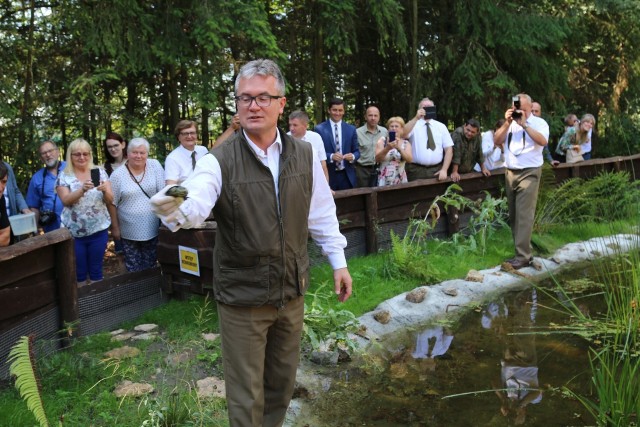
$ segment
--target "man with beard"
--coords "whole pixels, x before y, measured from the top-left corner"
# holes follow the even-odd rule
[[[56,144],[49,140],[42,143],[39,148],[39,153],[41,158],[45,164],[45,167],[39,170],[32,176],[27,193],[26,201],[29,207],[38,217],[38,222],[45,232],[53,231],[59,228],[61,223],[60,216],[63,206],[62,201],[58,198],[55,190],[55,186],[58,175],[65,167],[65,162],[59,160],[59,150]]]

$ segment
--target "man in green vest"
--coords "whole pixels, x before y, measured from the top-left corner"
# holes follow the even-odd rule
[[[348,271],[344,251],[346,240],[340,232],[333,197],[311,144],[293,138],[277,128],[277,121],[286,104],[284,79],[278,66],[270,60],[259,59],[248,63],[241,68],[235,83],[235,99],[241,127],[239,131],[199,160],[194,171],[182,185],[188,190],[188,198],[180,205],[180,199],[165,195],[169,185],[150,200],[164,224],[173,230],[192,227],[202,223],[213,209],[218,225],[214,250],[214,295],[218,305],[228,409],[231,426],[282,426],[293,391],[299,356],[304,310],[304,295],[309,283],[308,235],[312,237],[327,256],[334,271],[334,288],[339,301],[346,301],[351,294],[352,280]]]

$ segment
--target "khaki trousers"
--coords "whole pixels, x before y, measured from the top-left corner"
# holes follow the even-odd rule
[[[434,165],[427,166],[419,164],[411,163],[406,162],[405,169],[407,176],[408,182],[414,181],[420,179],[431,179],[436,178],[435,173],[439,171],[442,167],[442,162],[438,164]]]
[[[511,169],[507,169],[505,174],[506,194],[508,202],[509,214],[509,220],[512,232],[515,249],[516,258],[520,260],[529,260],[532,258],[531,241],[539,185],[541,174],[541,167],[535,168],[528,168],[520,170]]]
[[[217,302],[222,342],[223,365],[230,427],[273,427],[282,425],[294,389],[296,373],[299,361],[300,341],[304,315],[304,298],[300,297],[289,302],[282,308],[268,305],[260,307],[240,307],[227,305]]]

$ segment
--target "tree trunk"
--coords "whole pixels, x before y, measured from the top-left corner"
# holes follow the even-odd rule
[[[27,136],[27,129],[32,129],[31,120],[31,93],[33,85],[33,71],[32,67],[33,63],[33,39],[35,15],[33,1],[29,8],[29,17],[28,40],[24,71],[24,86],[23,101],[20,110],[20,125],[18,131],[18,140],[17,153],[22,153],[25,147]]]
[[[127,92],[127,97],[125,111],[126,109],[126,115],[125,113],[123,122],[124,128],[124,134],[130,136],[132,135],[131,123],[131,119],[135,116],[137,100],[137,92],[136,81],[134,77],[128,76],[126,84]]]
[[[417,98],[418,68],[417,64],[418,60],[417,58],[418,50],[418,9],[417,0],[412,0],[412,35],[411,48],[412,52],[411,57],[411,72],[410,76],[411,92],[411,104],[408,112],[407,117],[412,117],[418,101]]]
[[[323,66],[324,62],[323,45],[323,38],[322,31],[319,25],[315,25],[314,42],[315,43],[314,50],[314,98],[315,104],[314,119],[316,124],[322,122],[324,110],[323,97]],[[320,16],[317,12],[315,16]]]
[[[180,119],[180,103],[178,97],[178,77],[177,73],[176,68],[173,64],[169,64],[167,68],[168,99],[169,105],[169,129],[171,133]]]

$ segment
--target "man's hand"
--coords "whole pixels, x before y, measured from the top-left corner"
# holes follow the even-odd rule
[[[491,173],[486,167],[482,167],[481,170],[482,174],[487,177],[491,176]]]
[[[334,270],[334,289],[338,299],[341,302],[345,302],[350,296],[352,292],[352,279],[348,270],[346,267]]]
[[[419,108],[416,113],[415,119],[418,120],[425,117],[426,113],[425,109],[423,108]]]
[[[440,169],[440,170],[434,173],[434,175],[439,181],[443,181],[447,179],[447,170],[443,169]]]
[[[461,178],[459,173],[457,171],[453,171],[451,175],[451,178],[453,182],[459,182]]]

